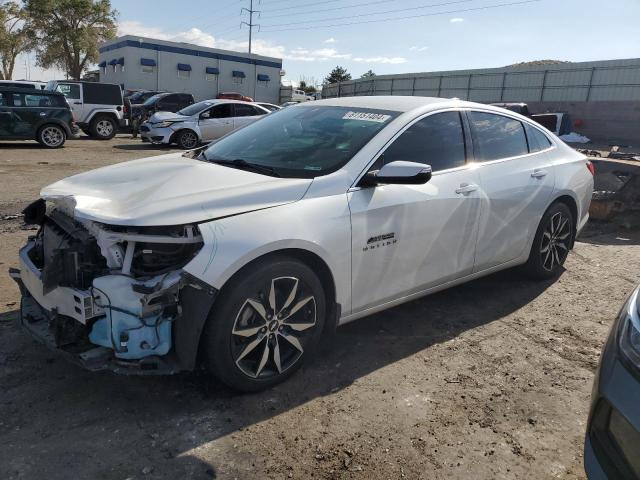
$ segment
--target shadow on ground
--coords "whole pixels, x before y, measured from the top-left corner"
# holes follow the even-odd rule
[[[204,463],[190,453],[193,449],[302,405],[315,398],[339,391],[363,376],[481,325],[497,321],[532,301],[553,282],[529,282],[513,271],[506,271],[411,302],[341,327],[334,336],[325,337],[316,359],[283,384],[268,391],[250,395],[239,395],[211,381],[202,373],[165,377],[130,377],[89,373],[60,359],[22,333],[15,324],[18,313],[14,311],[0,315],[0,417],[0,477],[8,478],[37,473],[50,479],[67,478],[65,472],[75,471],[77,478],[106,478],[103,472],[126,476],[140,472],[147,464],[162,472],[161,478],[214,478],[220,465]]]

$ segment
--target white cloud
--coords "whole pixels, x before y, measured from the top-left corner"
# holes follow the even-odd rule
[[[407,62],[407,59],[402,57],[370,57],[366,58],[360,57],[356,57],[352,60],[359,63],[386,64],[402,64]]]
[[[252,51],[257,54],[291,61],[310,62],[327,62],[333,60],[350,60],[358,63],[383,64],[397,64],[406,63],[407,59],[400,57],[385,57],[381,56],[365,58],[361,57],[354,57],[352,53],[344,53],[329,47],[314,49],[299,47],[288,49],[284,46],[265,40],[257,39],[252,42]],[[174,33],[167,32],[159,28],[145,25],[138,21],[123,21],[118,24],[118,35],[128,35],[153,38],[162,40],[191,43],[207,47],[246,52],[248,48],[248,41],[228,40],[216,37],[197,28],[192,28],[185,31]],[[333,36],[322,43],[329,44],[337,43]]]
[[[416,52],[422,52],[428,50],[429,48],[428,46],[424,46],[420,47],[416,46],[412,46],[408,49],[411,51]]]
[[[459,17],[455,17],[450,19],[450,23],[460,23],[464,21],[464,19]]]

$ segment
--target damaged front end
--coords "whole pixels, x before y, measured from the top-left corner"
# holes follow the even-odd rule
[[[91,370],[112,370],[121,373],[171,373],[194,368],[199,338],[217,291],[181,269],[191,261],[204,245],[197,225],[184,225],[161,227],[128,227],[109,225],[73,217],[72,199],[64,197],[47,202],[38,199],[25,210],[25,223],[40,225],[39,230],[20,251],[20,269],[11,271],[22,292],[21,323],[32,335],[49,346],[67,354],[74,361]]]

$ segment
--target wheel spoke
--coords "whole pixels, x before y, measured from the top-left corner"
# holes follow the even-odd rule
[[[267,362],[269,354],[269,342],[265,340],[265,345],[261,360],[256,371],[255,375],[256,379],[259,376]]]
[[[570,234],[570,232],[567,232],[567,233],[560,235],[559,235],[555,238],[558,240],[564,240],[568,238]]]
[[[298,287],[298,282],[299,284],[298,278],[294,279],[294,283],[290,293],[283,306],[282,305],[281,311],[282,311],[289,307],[289,306],[293,301],[294,300],[297,293]]]
[[[273,354],[274,362],[278,371],[278,373],[282,373],[282,368],[280,354],[280,349],[278,339],[278,335],[275,336],[274,356]]]
[[[250,353],[263,341],[265,341],[265,340],[264,336],[263,338],[257,338],[250,342],[245,348],[239,356],[236,361],[237,364],[239,362]]]
[[[311,300],[314,298],[312,295],[301,300],[294,305],[291,309],[289,313],[288,317],[290,317],[300,310],[303,307]]]
[[[280,336],[286,340],[298,350],[302,353],[304,351],[302,346],[299,341],[298,338],[292,335],[280,334]]]
[[[564,251],[568,251],[568,249],[566,245],[560,242],[556,244],[556,247],[562,248]]]
[[[551,255],[551,249],[550,247],[547,251],[543,261],[543,265],[546,268],[547,263]],[[548,268],[551,269],[551,266]]]
[[[251,299],[247,299],[246,301],[260,316],[266,323],[267,317],[267,315],[265,307],[259,302],[255,300]]]
[[[264,327],[262,324],[261,326],[253,327],[245,329],[238,329],[234,328],[232,332],[235,335],[243,337],[250,337],[257,334]]]
[[[269,294],[269,304],[271,311],[275,313],[276,309],[276,302],[275,283],[275,279],[271,279],[271,286]]]

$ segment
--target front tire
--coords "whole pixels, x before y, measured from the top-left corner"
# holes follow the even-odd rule
[[[111,116],[107,115],[97,115],[91,122],[90,126],[90,130],[91,136],[97,139],[102,140],[109,140],[113,138],[116,134],[117,130],[117,125],[115,120]]]
[[[525,272],[531,277],[537,279],[547,279],[555,277],[560,273],[568,255],[569,251],[572,247],[575,234],[574,219],[571,210],[565,203],[558,202],[551,205],[542,217],[535,236],[528,261],[525,265]]]
[[[63,128],[58,125],[48,124],[41,127],[38,132],[36,140],[44,147],[53,149],[62,147],[64,145],[66,138],[66,134]]]
[[[209,370],[215,377],[230,387],[240,391],[251,392],[267,389],[289,378],[311,355],[320,338],[324,326],[326,310],[324,289],[317,275],[306,265],[294,259],[282,256],[263,260],[246,268],[233,278],[220,294],[205,328],[202,345]]]
[[[181,130],[176,136],[176,143],[181,149],[188,150],[196,148],[198,146],[199,140],[197,135],[194,131],[190,130]]]

